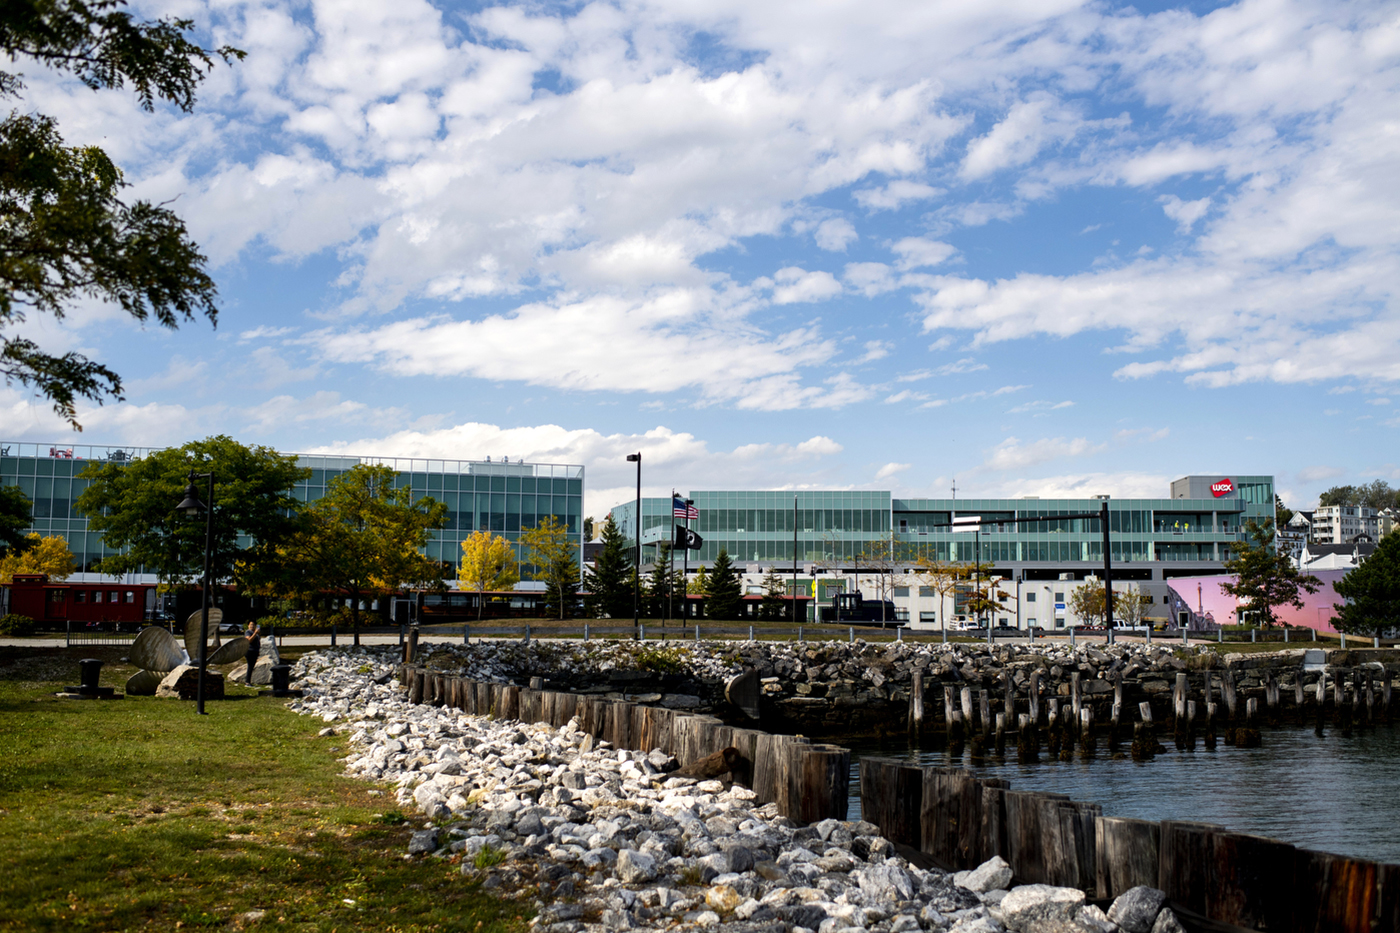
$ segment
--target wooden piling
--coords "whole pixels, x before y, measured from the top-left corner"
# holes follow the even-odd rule
[[[1143,702],[1138,705],[1141,719],[1134,727],[1134,737],[1131,750],[1133,760],[1144,761],[1153,759],[1156,753],[1156,739],[1152,729],[1152,711],[1149,703]]]
[[[1016,713],[1016,695],[1010,673],[1004,670],[1001,676],[1005,719],[1008,726],[1014,727],[1017,722]]]
[[[1175,743],[1178,750],[1185,750],[1188,743],[1186,720],[1186,711],[1188,688],[1188,675],[1184,672],[1177,672],[1173,689],[1173,730]]]
[[[1315,688],[1315,734],[1320,738],[1324,735],[1326,695],[1326,672],[1320,672]]]
[[[1212,700],[1207,700],[1205,707],[1206,722],[1203,742],[1206,750],[1214,750],[1217,746],[1216,722],[1218,711],[1218,705]]]
[[[975,720],[972,691],[970,685],[962,685],[960,692],[960,704],[964,725],[964,729],[969,732],[973,731]]]
[[[1260,746],[1261,740],[1257,722],[1258,710],[1258,699],[1251,697],[1246,700],[1244,723],[1236,729],[1235,744],[1240,747],[1249,748]]]
[[[924,718],[923,685],[922,671],[915,670],[912,676],[907,729],[911,736],[917,740],[922,735]]]
[[[1033,762],[1039,760],[1039,738],[1038,731],[1031,722],[1030,714],[1021,714],[1019,719],[1018,740],[1018,761],[1022,763]]]
[[[1225,712],[1230,724],[1234,725],[1238,717],[1237,700],[1234,673],[1233,669],[1227,668],[1221,674],[1221,686],[1225,707]]]
[[[1268,720],[1271,725],[1279,725],[1279,688],[1276,675],[1271,671],[1266,674],[1265,681],[1265,698]]]
[[[1295,707],[1296,721],[1301,723],[1306,722],[1305,711],[1305,695],[1304,673],[1301,665],[1296,673],[1295,686]]]
[[[1196,700],[1188,700],[1186,706],[1186,727],[1185,731],[1186,749],[1194,752],[1196,739],[1195,734],[1195,721],[1197,717],[1198,707]]]
[[[1374,727],[1375,721],[1375,694],[1373,676],[1373,672],[1368,669],[1365,675],[1365,720],[1368,728]]]
[[[1343,736],[1347,737],[1351,735],[1352,726],[1350,705],[1346,703],[1345,690],[1346,677],[1344,673],[1333,679],[1333,696],[1334,714]]]
[[[1061,744],[1061,738],[1059,726],[1059,699],[1051,697],[1048,702],[1047,723],[1047,752],[1053,758],[1058,757]]]
[[[1081,673],[1075,670],[1071,675],[1071,711],[1072,715],[1071,722],[1078,723],[1082,706],[1081,683]]]
[[[960,755],[965,742],[964,725],[964,718],[962,712],[955,709],[950,715],[948,740],[951,754],[956,756]]]
[[[1392,703],[1391,689],[1392,681],[1392,671],[1387,667],[1383,672],[1382,694],[1383,716],[1385,722],[1389,724],[1393,722]]]
[[[1093,713],[1091,707],[1086,706],[1081,709],[1079,726],[1080,736],[1080,746],[1081,758],[1092,759],[1096,753],[1096,741],[1093,731]]]
[[[982,689],[979,693],[979,730],[984,740],[991,735],[993,725],[991,715],[990,690]]]
[[[953,725],[953,714],[955,710],[953,687],[949,686],[944,686],[943,691],[943,702],[945,733],[950,743],[952,741]]]
[[[997,755],[1003,755],[1005,750],[1005,738],[1006,716],[1005,712],[999,712],[995,714],[995,732],[994,747]]]
[[[1029,679],[1028,694],[1028,709],[1030,724],[1033,729],[1038,729],[1041,721],[1040,710],[1040,685],[1041,673],[1038,669],[1031,672]]]

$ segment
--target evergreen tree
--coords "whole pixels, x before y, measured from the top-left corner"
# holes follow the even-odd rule
[[[653,569],[647,581],[645,591],[647,602],[644,614],[650,618],[667,618],[669,608],[674,612],[678,611],[676,600],[683,589],[674,569],[671,547],[663,542],[657,548],[658,553],[653,563]]]
[[[785,581],[778,576],[776,572],[770,569],[763,581],[764,593],[759,614],[761,620],[770,621],[782,620],[788,616],[788,604],[784,597],[786,593]]]
[[[706,601],[706,617],[715,620],[730,620],[738,618],[742,587],[738,572],[725,549],[721,549],[709,574],[709,589]]]
[[[1224,569],[1236,577],[1236,582],[1222,584],[1221,589],[1238,600],[1266,628],[1279,622],[1274,612],[1275,607],[1287,604],[1301,609],[1304,604],[1299,594],[1300,589],[1315,594],[1322,584],[1316,577],[1300,573],[1287,555],[1275,549],[1273,545],[1275,533],[1273,520],[1267,519],[1261,524],[1251,521],[1246,524],[1245,530],[1249,540],[1232,545],[1232,557],[1224,563]]]
[[[633,583],[632,550],[610,515],[602,522],[600,539],[603,546],[592,567],[585,572],[585,584],[590,594],[589,605],[594,617],[619,619],[631,617],[633,609]]]
[[[1334,604],[1337,615],[1332,621],[1337,630],[1360,634],[1374,634],[1379,638],[1385,629],[1400,628],[1400,533],[1392,533],[1384,537],[1371,555],[1334,585],[1335,591],[1346,600],[1346,604]]]

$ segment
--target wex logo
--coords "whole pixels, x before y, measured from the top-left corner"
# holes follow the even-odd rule
[[[1227,478],[1214,483],[1210,487],[1214,497],[1219,498],[1227,495],[1235,491],[1235,487],[1231,479]]]

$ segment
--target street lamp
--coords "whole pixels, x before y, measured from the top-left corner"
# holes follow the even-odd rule
[[[625,456],[627,461],[636,463],[635,538],[634,591],[634,640],[639,638],[640,630],[639,614],[640,610],[640,575],[641,553],[642,517],[641,488],[641,464],[642,456],[641,452]]]
[[[188,483],[183,500],[177,505],[176,510],[192,517],[197,516],[202,512],[206,514],[206,529],[201,600],[200,637],[197,683],[197,714],[204,715],[205,677],[207,661],[208,627],[210,595],[210,582],[212,547],[212,530],[214,491],[214,472],[198,473],[191,471],[188,475]],[[195,482],[199,478],[207,479],[207,493],[208,505],[200,500]]]

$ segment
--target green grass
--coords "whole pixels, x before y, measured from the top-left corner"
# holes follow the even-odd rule
[[[320,720],[291,714],[282,702],[236,687],[228,700],[208,703],[209,716],[195,716],[193,702],[134,697],[117,702],[60,700],[51,693],[76,680],[79,657],[105,657],[103,684],[120,688],[132,668],[116,663],[121,650],[0,648],[0,904],[0,930],[159,930],[242,927],[245,911],[265,910],[257,930],[354,931],[470,930],[474,933],[517,933],[524,929],[520,906],[492,897],[461,875],[456,860],[404,860],[409,833],[417,826],[395,810],[391,796],[370,796],[371,785],[341,776],[344,736],[317,737]]]

